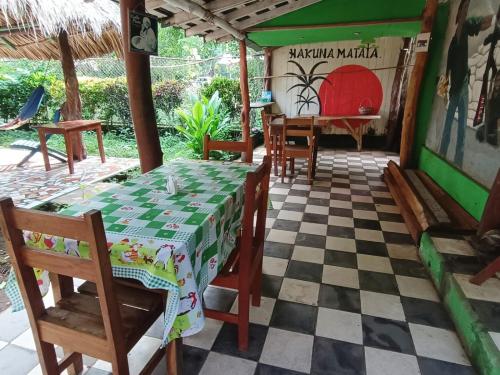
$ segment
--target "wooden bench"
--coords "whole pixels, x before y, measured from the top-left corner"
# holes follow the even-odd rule
[[[489,194],[489,195],[477,233],[478,239],[491,230],[500,229],[500,168]],[[473,277],[472,277],[470,281],[475,284],[480,285],[498,272],[500,272],[500,254],[482,270]]]
[[[450,234],[471,234],[477,232],[478,222],[424,172],[417,170],[402,170],[395,162],[390,161],[384,171],[384,179],[391,193],[399,208],[411,235],[415,243],[419,243],[421,235],[425,230],[433,233]]]

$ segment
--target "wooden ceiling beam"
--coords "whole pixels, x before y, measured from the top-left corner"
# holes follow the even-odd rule
[[[237,8],[255,0],[215,0],[203,5],[205,9],[215,14],[219,14],[223,12],[233,8]],[[172,26],[195,22],[199,21],[199,17],[194,16],[188,12],[182,11],[167,19],[167,23]],[[165,2],[165,0],[154,0],[157,1]]]
[[[166,0],[167,3],[176,7],[184,11],[192,14],[200,18],[204,19],[208,22],[213,24],[223,30],[224,34],[229,34],[239,40],[246,40],[246,35],[236,28],[224,19],[214,14],[206,9],[202,6],[189,0]]]
[[[162,13],[158,11],[156,11],[156,9],[161,8],[162,8],[174,14],[177,10],[177,8],[167,5],[164,0],[149,0],[147,1],[146,2],[146,8],[148,12],[153,13]],[[163,17],[165,17],[165,14],[162,14]]]
[[[257,16],[255,13],[268,9],[274,9],[275,6],[283,2],[283,0],[270,0],[266,1],[261,1],[247,6],[243,6],[240,8],[226,15],[222,16],[225,20],[231,23],[247,15],[253,17]],[[186,35],[189,36],[201,34],[205,33],[206,30],[210,30],[212,26],[204,22],[203,22],[186,30]]]
[[[319,2],[322,0],[297,0],[295,1],[289,1],[289,4],[276,8],[268,12],[263,13],[259,15],[254,16],[241,22],[234,22],[232,25],[240,30],[245,30],[249,28],[258,24],[305,7]],[[205,39],[211,41],[221,39],[229,34],[223,30],[218,30],[205,36]]]

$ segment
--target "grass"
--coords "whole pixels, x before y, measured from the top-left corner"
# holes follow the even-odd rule
[[[111,157],[138,158],[138,152],[135,138],[133,132],[128,129],[120,133],[110,132],[103,134],[105,151],[106,155]],[[164,155],[164,160],[169,160],[181,157],[186,158],[193,158],[191,150],[187,148],[182,138],[174,135],[164,135],[159,138]],[[29,130],[20,130],[0,131],[0,147],[7,147],[15,141],[21,139],[38,141],[38,133],[31,129]],[[85,144],[89,155],[99,155],[95,133],[90,132],[85,134]],[[58,151],[65,152],[65,146],[63,136],[55,135],[48,140],[48,146]]]

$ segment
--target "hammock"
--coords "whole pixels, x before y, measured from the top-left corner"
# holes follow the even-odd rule
[[[37,113],[39,109],[45,94],[45,90],[43,86],[40,85],[33,91],[27,101],[21,109],[17,117],[4,125],[0,125],[0,130],[11,130],[16,129],[20,127],[33,118]]]
[[[36,154],[41,151],[41,147],[39,142],[28,140],[17,140],[10,145],[10,147],[16,149],[20,149],[30,151],[17,165],[17,167],[21,167],[23,165],[28,161]],[[47,148],[48,155],[62,162],[66,162],[66,155],[56,150],[50,149],[52,148]],[[53,119],[53,122],[56,126],[60,121],[61,113],[60,115],[60,109],[55,112]],[[45,136],[47,141],[53,134],[49,134]]]

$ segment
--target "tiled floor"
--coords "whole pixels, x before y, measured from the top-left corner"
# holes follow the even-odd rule
[[[33,161],[20,168],[12,167],[27,155],[25,151],[0,148],[0,153],[2,157],[0,161],[0,196],[11,196],[16,205],[30,208],[82,187],[129,169],[138,165],[138,159],[112,158],[107,158],[105,163],[101,163],[100,158],[91,156],[81,162],[75,163],[75,173],[70,175],[66,164],[50,159],[52,170],[46,173],[41,159],[41,155],[37,154]]]
[[[299,176],[282,184],[274,176],[270,195],[274,207],[269,212],[267,241],[265,247],[263,294],[261,308],[252,308],[249,351],[238,352],[235,326],[209,320],[201,333],[184,340],[184,358],[185,374],[352,374],[459,375],[475,373],[463,351],[453,326],[423,266],[418,262],[417,253],[396,206],[380,176],[389,159],[386,154],[379,152],[361,152],[325,151],[320,153],[316,180],[313,186],[307,185],[303,169]],[[0,360],[0,373],[27,374],[36,364],[26,319],[7,312],[0,316]],[[229,310],[237,308],[233,291],[211,288],[204,294],[208,306]],[[139,347],[131,361],[134,365],[161,335],[161,325],[157,325]],[[99,374],[110,369],[105,363],[88,359],[86,363],[94,366],[87,374]]]

